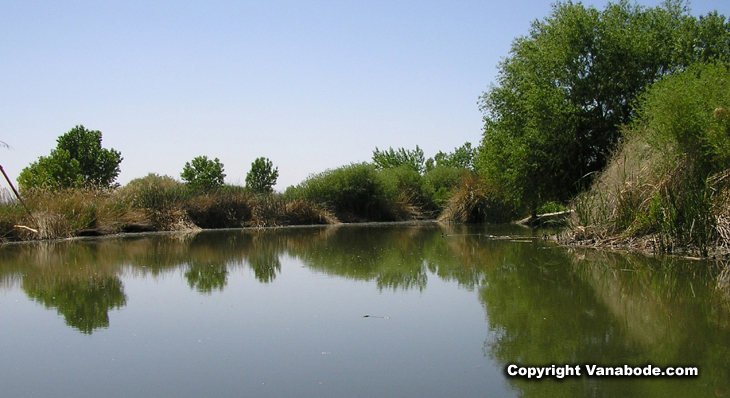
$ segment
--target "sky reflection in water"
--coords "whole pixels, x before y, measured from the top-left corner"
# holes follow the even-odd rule
[[[547,243],[516,227],[474,227],[421,224],[220,231],[0,247],[0,387],[3,397],[40,396],[415,396],[701,396],[730,394],[728,297],[715,288],[716,267],[674,259],[665,261],[601,252],[573,252]],[[507,363],[529,365],[598,363],[604,365],[699,365],[701,377],[692,379],[583,378],[534,382],[506,378],[504,368]]]

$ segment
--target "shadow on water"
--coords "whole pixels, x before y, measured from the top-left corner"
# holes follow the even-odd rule
[[[520,396],[721,396],[730,395],[730,307],[727,293],[717,289],[717,278],[722,269],[709,263],[672,258],[658,259],[635,255],[565,249],[539,239],[536,232],[513,226],[476,226],[429,224],[376,225],[250,230],[210,231],[188,234],[167,234],[141,237],[3,246],[0,250],[0,287],[19,286],[33,300],[63,315],[68,325],[86,334],[109,326],[108,311],[125,307],[126,297],[120,276],[158,276],[181,271],[191,289],[204,295],[225,291],[230,273],[247,268],[259,283],[273,283],[282,271],[282,259],[296,259],[311,271],[335,277],[374,283],[378,290],[424,290],[434,276],[474,292],[484,308],[489,327],[483,350],[485,356],[504,366],[514,363],[521,365],[598,364],[604,366],[698,366],[702,375],[694,379],[640,378],[625,384],[624,379],[579,377],[569,381],[508,379],[506,383]]]

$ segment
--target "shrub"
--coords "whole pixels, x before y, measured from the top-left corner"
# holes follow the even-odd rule
[[[202,228],[206,229],[219,228],[237,228],[244,227],[252,218],[252,213],[255,203],[255,199],[252,195],[241,190],[229,189],[222,189],[215,192],[202,193],[191,198],[185,205],[186,212],[194,224]]]
[[[357,163],[326,171],[309,177],[297,186],[288,188],[285,194],[286,198],[307,200],[321,205],[333,212],[338,219],[345,221],[391,221],[405,218],[408,213],[403,204],[398,201],[397,194],[393,188],[376,169],[374,165],[363,163]]]
[[[417,172],[407,165],[402,165],[397,167],[383,169],[378,171],[385,185],[385,190],[399,202],[403,206],[407,207],[414,217],[418,217],[422,216],[423,211],[430,211],[435,210],[431,192],[426,189],[423,177]]]
[[[423,178],[424,191],[428,192],[431,198],[431,201],[436,209],[443,209],[454,190],[458,185],[463,176],[469,172],[468,170],[446,166],[437,166],[426,172]]]
[[[154,173],[150,173],[145,177],[132,180],[125,186],[119,189],[119,195],[123,200],[128,202],[133,206],[139,208],[144,208],[152,210],[162,210],[180,206],[189,199],[190,193],[185,185],[169,176],[160,176]]]

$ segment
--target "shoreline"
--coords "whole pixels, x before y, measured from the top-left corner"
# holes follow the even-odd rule
[[[699,248],[676,247],[670,252],[658,250],[657,237],[653,235],[641,237],[623,238],[619,237],[607,238],[587,237],[579,240],[574,232],[566,228],[559,232],[543,235],[543,239],[551,241],[562,247],[602,250],[625,253],[640,254],[651,257],[669,256],[698,261],[725,261],[730,260],[730,247],[720,246],[713,246],[709,248],[707,256],[701,256]],[[436,219],[419,220],[385,221],[340,222],[329,224],[307,224],[285,225],[254,226],[223,228],[209,228],[189,227],[181,229],[167,230],[142,229],[122,232],[103,228],[91,229],[77,231],[75,236],[58,238],[0,241],[0,248],[6,245],[28,244],[46,242],[82,241],[117,238],[141,237],[168,234],[188,234],[206,231],[232,231],[263,230],[289,228],[321,228],[351,226],[415,225],[438,224],[452,223],[440,221]],[[546,226],[530,224],[525,219],[514,221],[508,224],[519,225],[529,229],[539,229]],[[561,213],[559,219],[565,216]]]
[[[112,232],[100,233],[96,235],[79,235],[62,238],[36,239],[7,241],[0,241],[0,248],[6,245],[13,245],[49,242],[84,241],[88,241],[117,238],[143,237],[148,236],[172,234],[186,234],[197,233],[207,231],[234,231],[286,229],[321,228],[351,226],[372,226],[395,225],[412,225],[441,224],[443,223],[435,219],[429,219],[426,220],[384,221],[358,222],[341,222],[330,224],[309,224],[287,225],[259,226],[255,226],[224,228],[191,228],[172,230],[149,230],[137,232]]]
[[[699,248],[674,246],[671,251],[663,251],[659,250],[660,245],[657,243],[657,235],[651,235],[640,237],[625,238],[619,237],[601,239],[596,237],[581,239],[576,238],[575,233],[566,230],[556,234],[549,236],[549,239],[564,247],[583,248],[587,249],[606,250],[615,252],[634,253],[638,253],[652,257],[660,257],[665,256],[678,257],[690,260],[701,261],[714,261],[718,262],[730,260],[730,247],[719,245],[714,245],[708,248],[707,256],[703,256]]]

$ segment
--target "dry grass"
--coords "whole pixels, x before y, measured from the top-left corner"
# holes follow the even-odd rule
[[[512,209],[505,201],[504,197],[474,174],[467,174],[462,177],[459,185],[448,200],[444,209],[438,220],[465,223],[477,223],[481,222],[494,223],[508,222],[512,219],[513,213]]]
[[[150,176],[133,181],[125,187],[115,190],[73,189],[52,191],[48,190],[28,190],[22,194],[33,216],[28,215],[18,202],[0,192],[0,242],[7,241],[67,238],[80,235],[100,235],[120,232],[163,231],[174,231],[202,229],[279,226],[284,225],[330,224],[339,222],[332,214],[314,203],[304,200],[288,200],[279,195],[255,195],[240,187],[226,187],[217,191],[205,193],[190,193],[183,184],[168,177]]]
[[[660,150],[646,142],[643,137],[633,136],[623,143],[605,170],[597,179],[591,189],[574,199],[575,215],[571,221],[572,230],[567,233],[568,240],[586,241],[633,246],[637,245],[651,247],[651,251],[672,252],[681,248],[707,255],[711,247],[730,244],[730,169],[712,176],[705,181],[697,177],[700,173],[695,169],[696,163],[688,156],[677,156],[670,150]]]
[[[302,225],[325,224],[336,224],[340,222],[332,213],[311,202],[300,200],[293,200],[286,203],[286,213],[288,216],[289,225]]]
[[[719,244],[727,248],[730,247],[730,169],[715,175],[709,179],[710,185],[716,193],[713,202],[712,214],[715,220],[715,227],[718,237]]]
[[[574,201],[576,212],[573,222],[574,226],[581,226],[583,234],[600,239],[621,233],[632,234],[632,223],[640,213],[641,209],[646,206],[661,184],[657,179],[653,169],[657,159],[660,155],[641,137],[626,140],[613,157],[606,169],[596,180],[590,190],[578,196]]]
[[[2,223],[6,225],[13,224],[13,231],[4,231],[6,237],[24,240],[62,238],[73,236],[78,231],[89,229],[103,229],[113,232],[118,230],[126,212],[124,206],[116,199],[113,191],[107,190],[82,189],[52,191],[44,190],[32,190],[24,193],[26,203],[33,216],[29,215],[20,207],[12,203],[3,205],[3,218]]]

